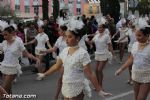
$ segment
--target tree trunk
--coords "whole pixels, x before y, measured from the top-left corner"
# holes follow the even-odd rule
[[[48,4],[49,4],[48,0],[42,0],[42,9],[43,15],[43,19],[48,19],[49,18],[48,9]]]
[[[55,22],[59,14],[59,1],[57,0],[53,0],[53,15]]]

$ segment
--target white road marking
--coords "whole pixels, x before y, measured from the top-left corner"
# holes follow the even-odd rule
[[[120,94],[109,98],[104,99],[106,100],[113,100],[126,96],[131,94],[135,92],[132,91],[134,90],[123,93]]]

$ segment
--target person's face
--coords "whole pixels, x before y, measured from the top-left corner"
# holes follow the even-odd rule
[[[44,25],[47,25],[48,24],[48,20],[44,20]]]
[[[64,35],[64,31],[60,28],[58,30],[59,36],[63,36]]]
[[[104,29],[102,25],[100,25],[98,31],[99,29],[99,33],[103,33],[105,29]]]
[[[13,38],[13,34],[11,34],[6,31],[4,31],[3,34],[5,40],[11,40]]]
[[[31,23],[30,28],[34,28],[34,25],[32,24]]]
[[[40,27],[38,29],[39,34],[40,32],[41,34],[44,30]]]
[[[70,31],[67,31],[65,35],[66,35],[66,42],[68,46],[74,46],[78,44],[79,40],[79,39],[74,36]]]
[[[139,30],[137,30],[136,33],[136,38],[139,43],[144,43],[148,40],[148,36],[146,36]]]

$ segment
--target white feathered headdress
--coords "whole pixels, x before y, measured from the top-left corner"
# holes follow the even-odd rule
[[[79,29],[83,28],[84,24],[82,20],[77,20],[75,16],[71,16],[73,17],[69,17],[71,18],[69,19],[67,27],[68,27],[68,30],[72,30]]]
[[[0,21],[0,30],[2,31],[7,27],[10,25],[5,21],[1,20]]]
[[[105,18],[103,17],[101,17],[98,22],[98,25],[101,25],[106,23],[107,22]]]
[[[57,23],[60,25],[58,26],[62,26],[66,24],[65,23],[63,19],[63,17],[59,17],[57,20]]]
[[[149,26],[145,18],[141,17],[139,18],[138,27],[140,28],[149,27]]]
[[[44,25],[44,22],[41,20],[39,18],[37,22],[39,28],[40,27]]]

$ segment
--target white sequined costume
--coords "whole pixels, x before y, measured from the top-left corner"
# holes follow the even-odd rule
[[[64,49],[60,54],[58,59],[61,59],[63,63],[64,69],[63,79],[62,82],[63,82],[62,87],[62,95],[63,93],[64,97],[71,98],[75,97],[85,90],[86,90],[85,87],[84,79],[85,81],[84,71],[83,73],[84,67],[82,67],[90,63],[91,61],[87,51],[82,48],[80,48],[77,50],[71,55],[68,54],[69,47],[68,47]]]

